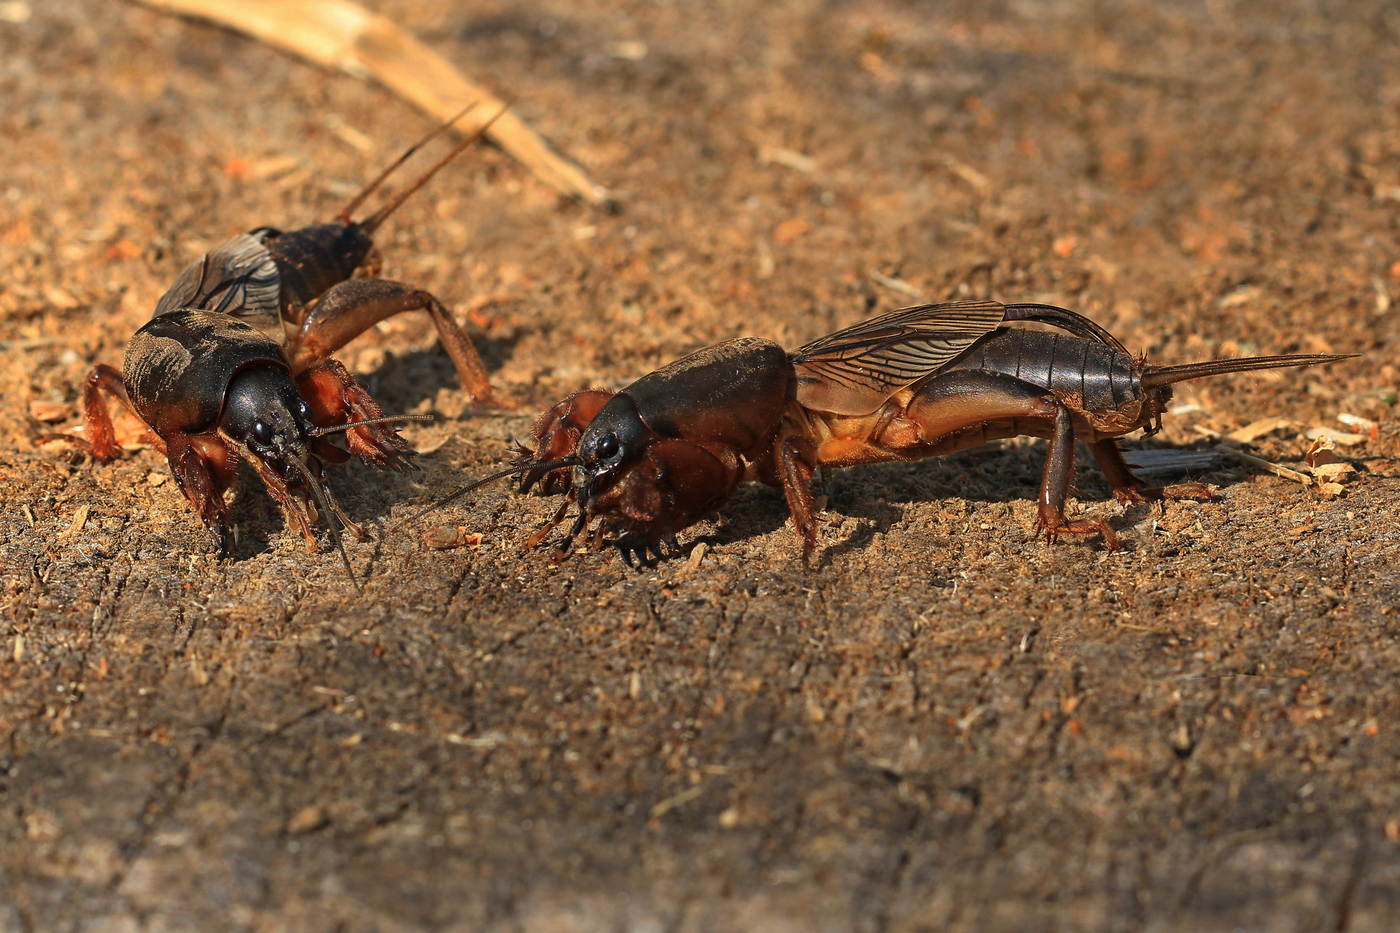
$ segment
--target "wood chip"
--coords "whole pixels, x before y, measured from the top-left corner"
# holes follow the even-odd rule
[[[480,533],[469,534],[465,527],[459,526],[437,525],[427,530],[422,537],[426,547],[439,550],[451,549],[468,545],[480,545],[483,539]]]
[[[438,119],[448,121],[474,102],[478,106],[458,123],[459,132],[470,135],[504,106],[496,96],[466,78],[450,63],[392,21],[348,0],[141,0],[157,10],[214,21],[325,67],[339,69],[357,76],[371,76]],[[557,189],[599,206],[610,201],[611,195],[578,166],[557,153],[544,139],[514,114],[506,112],[489,127],[486,136]]]
[[[286,832],[290,835],[298,835],[313,831],[322,827],[329,823],[329,817],[324,808],[316,805],[310,805],[297,812],[287,823]]]
[[[800,218],[793,218],[779,224],[773,231],[773,241],[781,246],[789,244],[812,229],[812,224],[807,220]]]
[[[1255,421],[1226,435],[1229,439],[1242,444],[1247,443],[1281,428],[1292,425],[1288,418],[1276,417],[1271,417]]]
[[[73,410],[71,405],[67,402],[37,401],[32,401],[29,407],[30,414],[35,420],[46,423],[57,423],[67,420]]]
[[[948,154],[940,155],[940,161],[954,174],[974,188],[980,194],[985,194],[991,191],[993,185],[990,179],[985,175]]]
[[[656,804],[649,811],[650,819],[656,819],[664,815],[668,812],[697,798],[703,794],[704,785],[697,785],[689,789]]]
[[[1375,432],[1378,427],[1378,423],[1370,419],[1344,412],[1336,415],[1336,420],[1340,423],[1367,433]]]
[[[1322,465],[1337,463],[1340,458],[1335,454],[1336,444],[1324,434],[1314,439],[1314,443],[1310,446],[1304,457],[1304,462],[1316,472],[1316,468]]]
[[[82,530],[88,519],[90,506],[84,503],[75,510],[71,523],[58,536],[58,540],[67,540],[77,536]]]
[[[1364,442],[1368,439],[1366,435],[1338,431],[1319,426],[1304,431],[1304,436],[1310,440],[1315,440],[1323,438],[1328,438],[1344,446],[1354,446]]]
[[[878,285],[906,295],[920,302],[925,301],[925,295],[920,289],[899,278],[886,275],[875,269],[869,269],[869,277]]]
[[[264,159],[250,165],[247,170],[246,175],[249,179],[256,180],[272,179],[286,174],[295,170],[300,164],[300,159],[296,156],[287,154]]]
[[[809,156],[786,148],[764,146],[759,149],[759,160],[765,164],[778,164],[797,171],[808,174],[814,173],[818,167],[816,160]]]
[[[1265,459],[1245,453],[1237,449],[1222,444],[1215,447],[1216,451],[1284,478],[1296,481],[1306,486],[1314,485],[1312,477],[1297,471],[1286,468]]]
[[[1198,451],[1169,449],[1124,450],[1125,459],[1135,472],[1142,474],[1200,472],[1212,469],[1218,465],[1220,458],[1214,450]]]

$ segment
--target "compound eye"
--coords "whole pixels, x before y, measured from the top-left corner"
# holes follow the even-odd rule
[[[616,435],[611,433],[602,437],[597,443],[595,447],[595,453],[598,458],[602,460],[606,460],[612,458],[618,451],[619,447]]]
[[[261,444],[270,444],[273,439],[273,428],[265,422],[259,420],[254,423],[251,430],[252,437]]]

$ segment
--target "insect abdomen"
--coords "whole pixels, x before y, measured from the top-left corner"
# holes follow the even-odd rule
[[[267,241],[266,246],[276,261],[281,275],[282,307],[308,304],[339,283],[348,280],[363,263],[373,248],[372,242],[356,223],[316,225],[289,232]]]
[[[1111,409],[1140,396],[1137,367],[1133,358],[1101,343],[1072,335],[1015,328],[1002,328],[983,338],[943,371],[977,370],[1001,373],[1054,392],[1081,399],[1084,410]]]

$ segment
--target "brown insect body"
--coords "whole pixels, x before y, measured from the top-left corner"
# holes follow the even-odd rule
[[[489,385],[475,349],[434,296],[401,283],[353,276],[377,272],[378,258],[369,235],[402,201],[479,135],[479,130],[378,213],[358,223],[347,215],[426,139],[413,147],[343,210],[340,221],[283,233],[267,226],[230,238],[183,271],[158,303],[153,317],[130,340],[121,373],[106,365],[95,366],[85,379],[84,412],[88,438],[51,434],[39,440],[61,439],[79,446],[104,463],[119,454],[104,391],[151,427],[154,444],[166,454],[178,484],[212,534],[221,554],[228,549],[228,517],[223,495],[234,484],[239,460],[247,460],[301,531],[310,549],[317,549],[310,526],[319,508],[334,512],[346,529],[358,536],[364,532],[347,518],[323,483],[325,465],[345,462],[352,454],[380,468],[410,469],[412,451],[389,423],[381,408],[330,354],[379,321],[403,311],[423,309],[430,314],[469,391],[478,399],[489,399]],[[282,345],[249,324],[280,324],[287,340]],[[348,451],[331,443],[324,435],[344,432]]]
[[[1335,361],[1346,357],[1321,355],[1280,356],[1157,367],[1132,357],[1119,341],[1084,316],[1054,307],[974,301],[906,309],[848,328],[787,354],[771,342],[748,338],[707,348],[642,378],[614,395],[593,391],[569,397],[545,414],[534,429],[535,451],[522,449],[514,471],[523,474],[522,489],[567,490],[580,507],[570,541],[595,521],[594,541],[615,530],[625,559],[660,554],[659,544],[723,503],[744,477],[782,487],[809,558],[816,541],[815,503],[810,486],[815,469],[945,455],[1001,438],[1027,434],[1051,440],[1038,501],[1038,523],[1051,541],[1061,534],[1100,534],[1110,548],[1118,545],[1117,536],[1102,518],[1068,518],[1063,507],[1072,478],[1074,441],[1086,442],[1120,502],[1209,497],[1210,488],[1200,482],[1153,488],[1133,476],[1114,439],[1140,427],[1157,430],[1176,382],[1204,375]],[[1010,326],[1018,322],[1049,324],[1061,332],[1045,332]],[[568,500],[552,522],[531,540],[536,543],[565,513]]]

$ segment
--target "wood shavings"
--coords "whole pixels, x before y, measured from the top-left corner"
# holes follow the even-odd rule
[[[312,832],[325,826],[330,822],[329,816],[323,807],[316,805],[309,805],[300,810],[288,820],[285,830],[288,835],[298,835]]]
[[[426,547],[437,550],[443,550],[472,545],[480,545],[483,539],[480,533],[468,534],[466,527],[458,526],[437,525],[427,530],[423,536],[423,541]]]
[[[457,441],[461,439],[457,434],[447,434],[436,441],[425,445],[415,445],[416,453],[420,456],[425,456],[433,453],[452,441]]]
[[[1214,450],[1200,451],[1169,449],[1124,450],[1125,459],[1135,472],[1140,474],[1197,472],[1212,469],[1219,463],[1219,456]]]
[[[209,20],[250,35],[259,40],[329,68],[335,68],[357,76],[370,76],[442,121],[449,120],[473,102],[479,105],[458,124],[458,132],[471,134],[504,107],[502,102],[482,87],[468,80],[450,63],[395,23],[348,0],[141,0],[149,6],[167,12]],[[612,197],[580,168],[554,151],[544,139],[514,114],[506,112],[487,129],[486,136],[557,189],[597,205],[606,204]]]
[[[69,418],[72,412],[72,407],[69,403],[37,400],[30,403],[29,410],[31,417],[38,421],[45,423],[59,423]]]
[[[925,301],[924,293],[915,286],[897,277],[885,275],[876,269],[869,269],[869,276],[877,284],[889,289],[906,295],[920,302]]]
[[[270,180],[287,174],[297,169],[301,165],[301,161],[297,156],[285,154],[260,160],[248,166],[245,177],[251,180]]]
[[[1310,447],[1304,457],[1305,463],[1311,468],[1315,468],[1321,465],[1338,463],[1339,459],[1335,453],[1336,445],[1331,438],[1324,435],[1314,439],[1314,443]]]
[[[90,511],[90,505],[84,504],[75,509],[71,523],[58,535],[58,540],[68,540],[78,535],[87,521]]]
[[[948,154],[940,155],[940,160],[946,168],[973,188],[980,194],[988,194],[994,185],[986,175]]]
[[[1255,456],[1224,444],[1219,444],[1214,449],[1221,453],[1284,478],[1293,480],[1306,486],[1310,486],[1314,483],[1311,476],[1279,465],[1260,457]]]
[[[1255,421],[1226,435],[1227,439],[1241,444],[1245,444],[1281,428],[1290,426],[1292,422],[1288,419],[1280,417],[1270,417]]]
[[[759,152],[759,160],[765,164],[777,164],[807,174],[812,174],[817,170],[818,165],[815,159],[799,152],[785,148],[763,146]]]
[[[1364,442],[1368,439],[1366,435],[1347,432],[1342,432],[1318,426],[1305,431],[1304,435],[1307,439],[1315,441],[1322,439],[1327,439],[1343,446],[1354,446]]]
[[[1356,478],[1356,471],[1352,465],[1342,460],[1336,453],[1336,444],[1332,438],[1322,435],[1315,439],[1304,458],[1318,484],[1319,491],[1330,497],[1340,496],[1346,491],[1343,484]]]
[[[1375,420],[1343,412],[1336,415],[1336,420],[1340,423],[1368,435],[1370,439],[1375,439],[1378,433],[1379,424]]]

